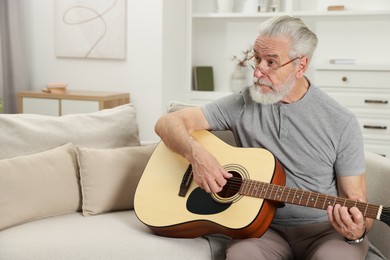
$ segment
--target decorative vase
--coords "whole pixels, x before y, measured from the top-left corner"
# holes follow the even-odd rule
[[[234,0],[216,0],[217,8],[217,12],[220,13],[229,13],[233,12],[233,10]]]
[[[247,85],[247,74],[246,67],[238,65],[237,65],[233,73],[232,72],[231,83],[231,90],[234,92],[238,92]]]
[[[270,4],[270,8],[269,6],[271,12],[279,12],[280,10],[280,0],[271,0]]]
[[[268,4],[269,6],[268,0],[259,0],[258,7],[258,12],[268,12]]]

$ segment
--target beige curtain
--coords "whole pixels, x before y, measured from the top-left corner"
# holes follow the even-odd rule
[[[26,49],[27,47],[26,42],[25,25],[23,9],[24,0],[0,0],[0,103],[2,103],[3,111],[5,113],[17,113],[17,102],[16,93],[22,90],[26,90],[29,88],[28,65]]]

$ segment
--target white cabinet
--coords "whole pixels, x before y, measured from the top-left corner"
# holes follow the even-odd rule
[[[340,103],[351,110],[357,117],[361,127],[364,139],[365,147],[368,150],[385,156],[390,157],[390,67],[369,66],[347,65],[343,66],[326,66],[317,68],[315,73],[316,83],[322,87],[326,92]]]
[[[124,104],[129,103],[130,99],[129,93],[106,92],[90,91],[69,91],[63,94],[58,94],[46,93],[39,91],[25,91],[17,93],[18,99],[18,107],[19,113],[41,114],[44,115],[59,116],[69,114],[86,113],[95,112],[99,110],[113,107]]]

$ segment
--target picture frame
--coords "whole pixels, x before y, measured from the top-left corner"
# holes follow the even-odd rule
[[[63,58],[103,59],[125,59],[126,55],[126,12],[127,0],[55,0],[55,51],[56,57]]]

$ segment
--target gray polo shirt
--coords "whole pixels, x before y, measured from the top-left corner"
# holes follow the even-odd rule
[[[238,146],[247,147],[259,147],[267,149],[272,152],[285,168],[286,176],[286,186],[306,190],[333,195],[338,195],[336,188],[336,176],[351,176],[363,174],[365,170],[364,150],[361,131],[356,118],[350,111],[344,108],[315,85],[311,85],[305,96],[300,100],[291,104],[278,103],[270,105],[261,105],[252,101],[249,92],[249,88],[245,88],[242,92],[236,93],[205,105],[202,109],[210,125],[212,130],[232,130]],[[285,225],[297,225],[327,221],[327,215],[325,210],[317,209],[294,205],[286,204],[286,206],[277,210],[273,223]]]

